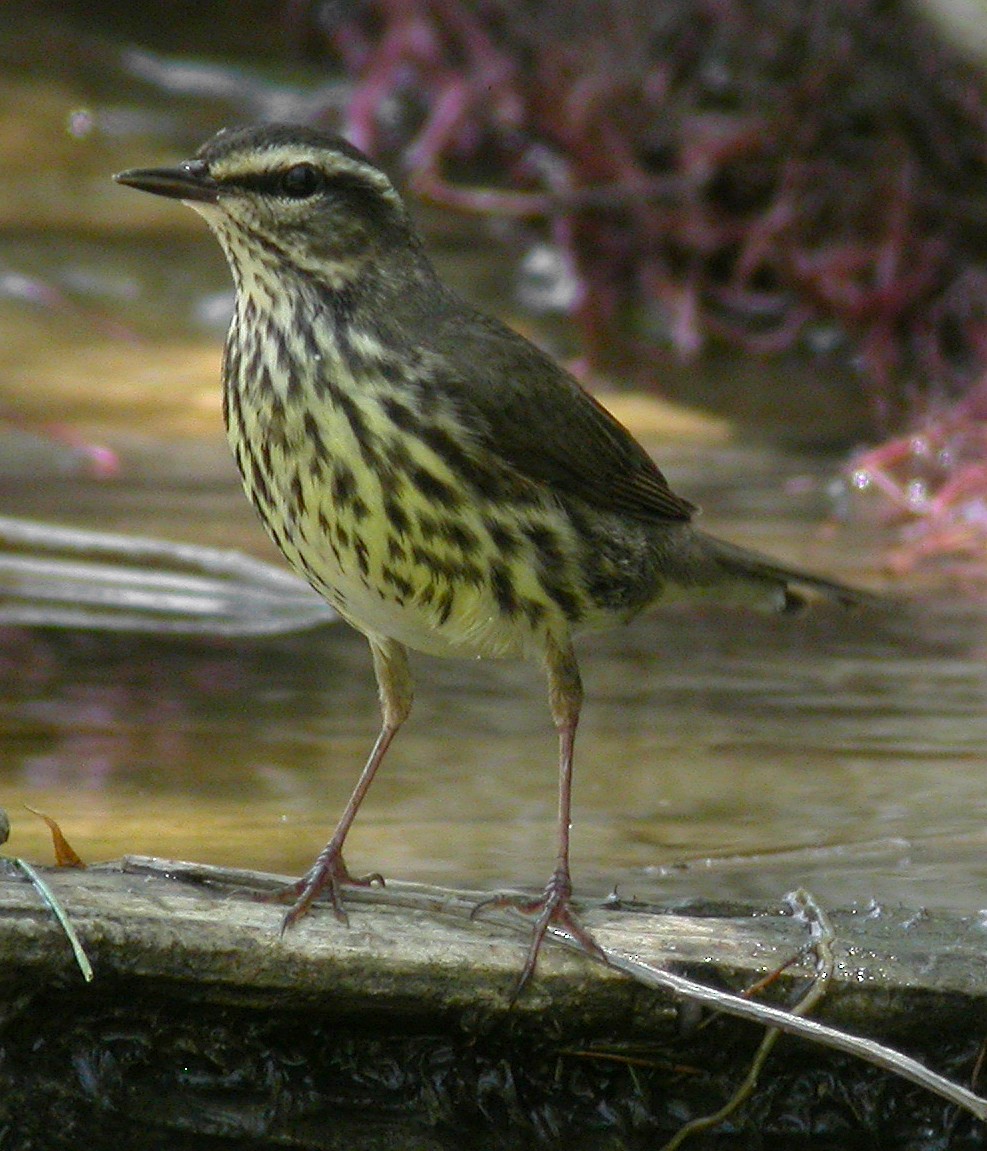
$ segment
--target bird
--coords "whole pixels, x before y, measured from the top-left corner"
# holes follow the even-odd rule
[[[247,495],[288,563],[368,640],[380,696],[381,727],[353,791],[329,839],[306,874],[284,891],[283,934],[323,895],[345,924],[345,888],[384,880],[351,874],[342,856],[347,834],[393,739],[411,711],[413,692],[408,649],[450,657],[534,659],[545,668],[550,711],[558,736],[558,819],[554,869],[537,899],[498,894],[483,902],[512,903],[532,918],[530,941],[515,995],[532,975],[548,928],[559,929],[597,959],[606,956],[573,908],[570,845],[574,741],[584,695],[573,638],[622,624],[662,601],[704,602],[786,611],[817,595],[847,605],[868,602],[869,594],[715,538],[695,527],[696,506],[674,493],[655,461],[624,426],[547,353],[449,288],[438,276],[403,199],[386,173],[344,137],[305,125],[263,124],[222,129],[187,160],[174,166],[130,169],[114,176],[123,185],[183,202],[203,216],[225,253],[235,286],[235,303],[222,362],[223,408],[228,438]]]

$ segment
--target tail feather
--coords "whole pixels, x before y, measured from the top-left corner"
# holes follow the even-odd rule
[[[704,536],[714,547],[717,559],[727,567],[742,575],[759,577],[779,584],[784,592],[783,611],[797,611],[807,603],[806,591],[848,607],[882,608],[888,606],[889,600],[880,594],[856,588],[838,581],[780,563],[771,557],[710,536]]]

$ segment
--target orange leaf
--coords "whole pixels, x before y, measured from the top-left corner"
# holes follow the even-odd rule
[[[86,864],[71,846],[65,837],[56,821],[44,813],[24,804],[27,810],[40,817],[49,827],[52,837],[57,867],[66,867],[85,868]]]

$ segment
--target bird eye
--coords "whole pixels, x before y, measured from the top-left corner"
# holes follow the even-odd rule
[[[322,176],[318,169],[309,163],[299,163],[286,170],[280,179],[280,188],[283,194],[291,198],[300,199],[309,197],[316,193],[322,186]]]

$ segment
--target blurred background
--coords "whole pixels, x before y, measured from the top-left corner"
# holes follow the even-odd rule
[[[221,428],[219,361],[233,293],[219,248],[193,212],[113,185],[114,170],[183,160],[222,125],[289,118],[340,130],[379,159],[404,189],[445,278],[566,362],[653,450],[676,490],[704,507],[704,527],[739,542],[901,598],[888,613],[819,611],[780,620],[712,610],[659,612],[580,646],[588,699],[577,750],[573,868],[581,894],[774,899],[801,883],[826,901],[984,908],[985,572],[987,93],[977,53],[987,19],[977,6],[935,14],[893,2],[525,2],[258,0],[153,5],[5,0],[0,18],[0,515],[51,525],[229,549],[281,565],[241,492]],[[366,642],[339,623],[253,636],[209,628],[66,626],[65,603],[41,602],[25,627],[22,596],[0,564],[0,799],[15,823],[9,851],[48,860],[48,834],[23,803],[52,814],[88,861],[135,851],[300,873],[333,827],[377,728],[376,699]],[[417,657],[418,705],[361,812],[348,857],[354,870],[450,884],[542,884],[554,856],[555,744],[539,669],[507,664],[453,664]],[[32,544],[6,544],[18,563],[45,549],[44,529]]]

